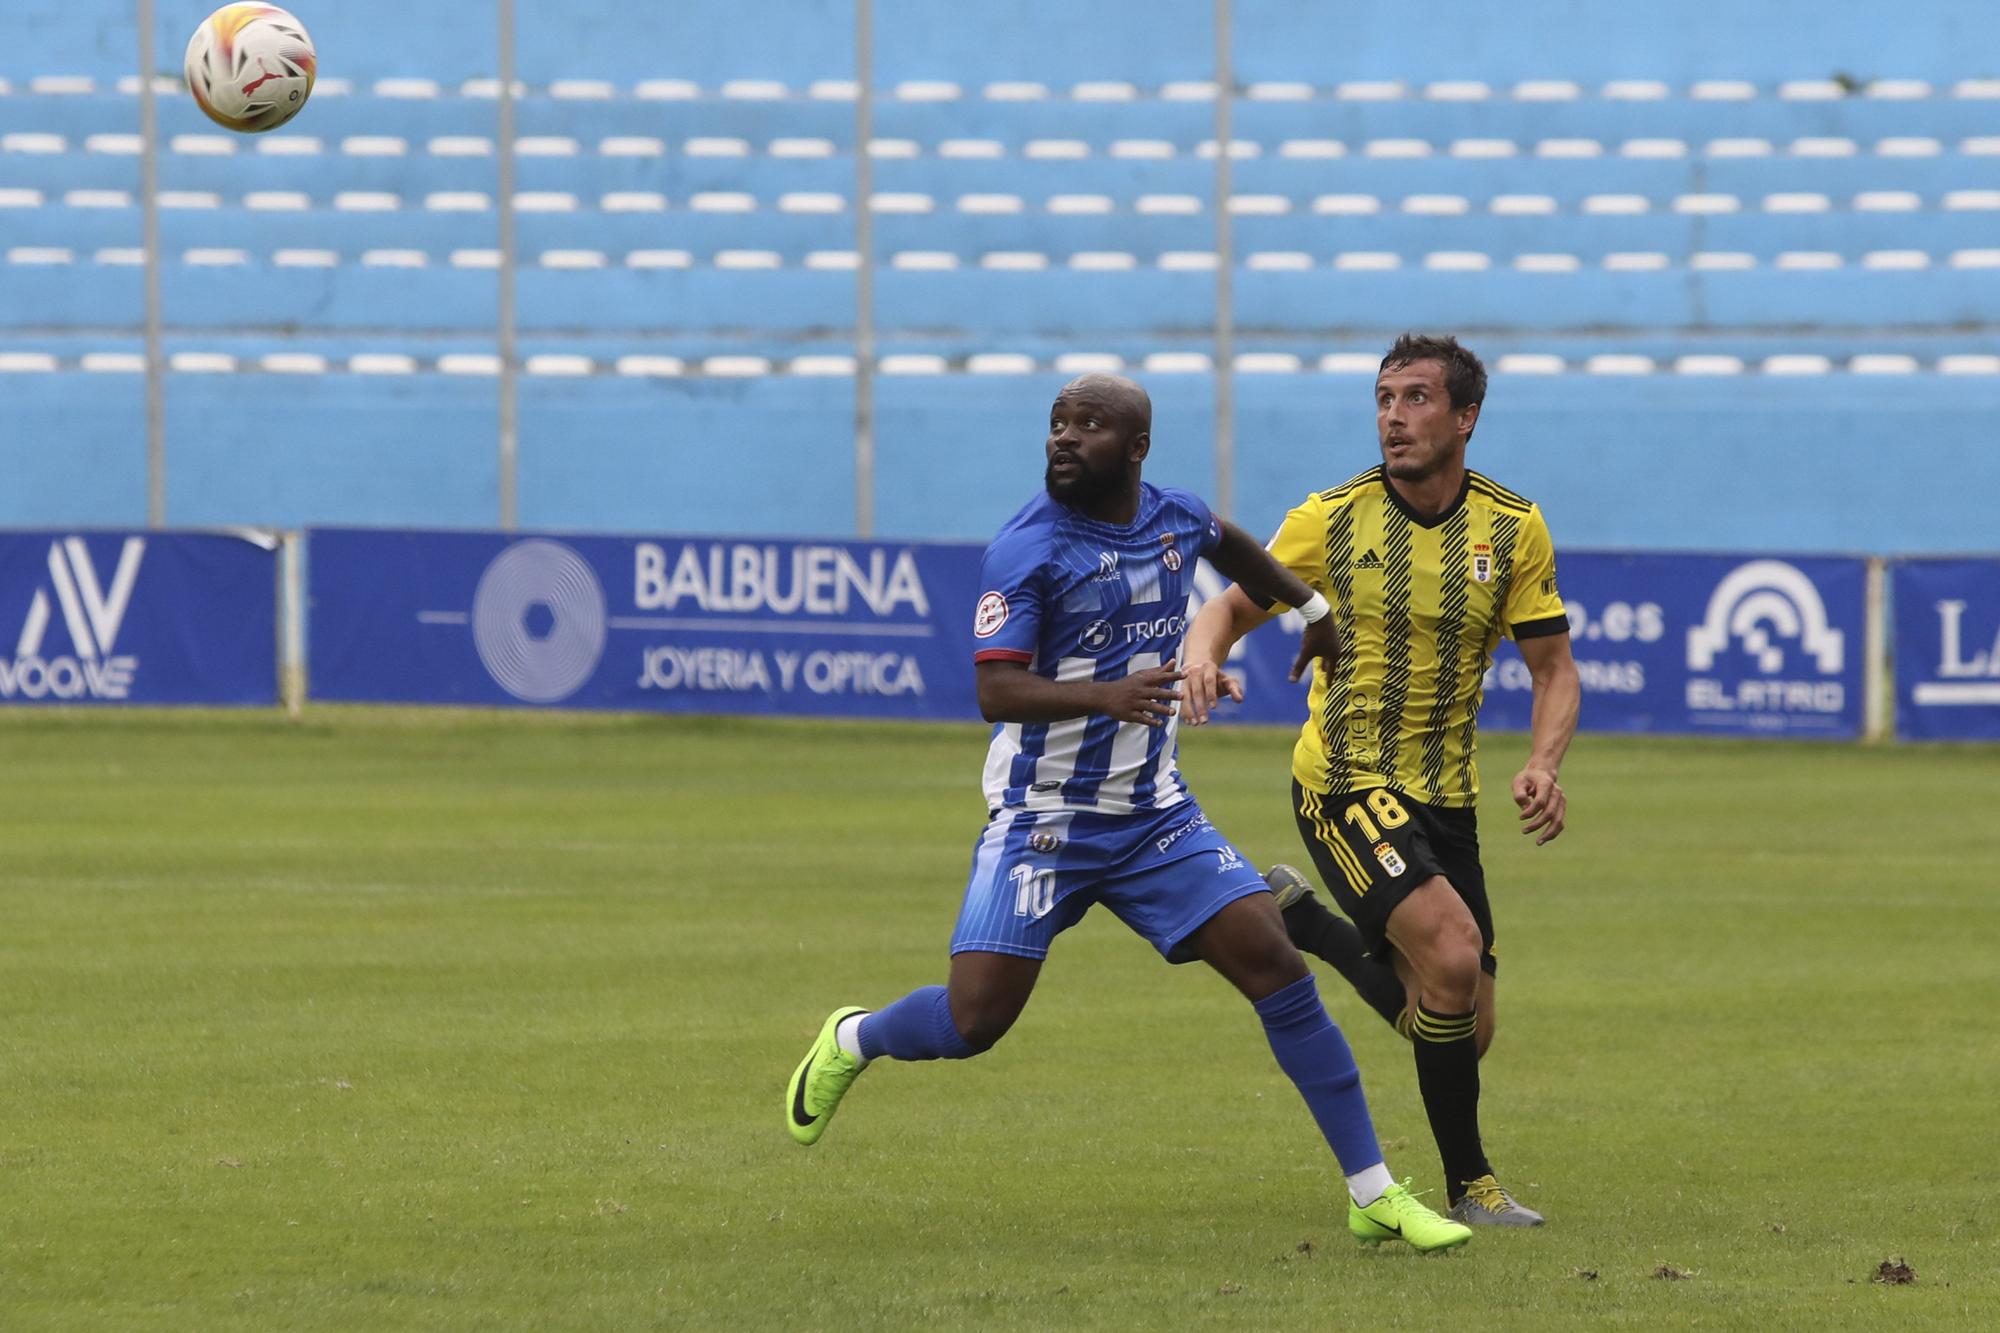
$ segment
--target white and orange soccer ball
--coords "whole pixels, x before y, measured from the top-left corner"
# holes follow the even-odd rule
[[[184,65],[186,81],[196,103],[209,118],[228,129],[242,133],[263,133],[287,123],[303,108],[314,86],[317,54],[311,38],[296,16],[272,4],[241,3],[222,6],[199,25],[187,48]]]

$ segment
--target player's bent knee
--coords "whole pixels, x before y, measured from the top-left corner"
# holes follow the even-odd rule
[[[1420,969],[1421,989],[1424,1002],[1434,1009],[1457,1013],[1467,1012],[1475,1008],[1480,974],[1477,930],[1468,942],[1446,936],[1435,941]]]
[[[976,1000],[962,1002],[954,996],[950,1005],[953,1024],[973,1056],[988,1051],[1008,1032],[1019,1014],[1021,1006],[1013,1003]]]
[[[966,1019],[954,1015],[954,1021],[961,1037],[973,1055],[982,1054],[993,1048],[1012,1026],[1012,1016],[974,1015]]]

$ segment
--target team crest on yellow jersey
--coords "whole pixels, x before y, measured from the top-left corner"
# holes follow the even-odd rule
[[[1408,867],[1392,845],[1386,842],[1382,842],[1375,845],[1372,850],[1385,871],[1392,877],[1401,876],[1406,872]]]
[[[1490,582],[1492,578],[1492,557],[1490,544],[1478,543],[1473,546],[1472,551],[1471,575],[1474,581],[1483,584]]]

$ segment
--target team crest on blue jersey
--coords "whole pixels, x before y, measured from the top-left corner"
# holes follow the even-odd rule
[[[1164,552],[1163,561],[1169,571],[1177,572],[1182,568],[1183,559],[1178,551],[1170,546]]]
[[[1063,839],[1054,833],[1038,831],[1031,834],[1026,841],[1030,851],[1041,854],[1053,854],[1063,847]]]
[[[1113,628],[1109,621],[1100,618],[1092,621],[1082,630],[1078,641],[1085,650],[1093,652],[1100,651],[1111,643],[1113,636]]]

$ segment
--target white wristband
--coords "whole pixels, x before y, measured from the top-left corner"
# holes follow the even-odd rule
[[[1330,612],[1330,606],[1323,594],[1316,592],[1308,600],[1296,608],[1307,624],[1313,624],[1326,617]]]

